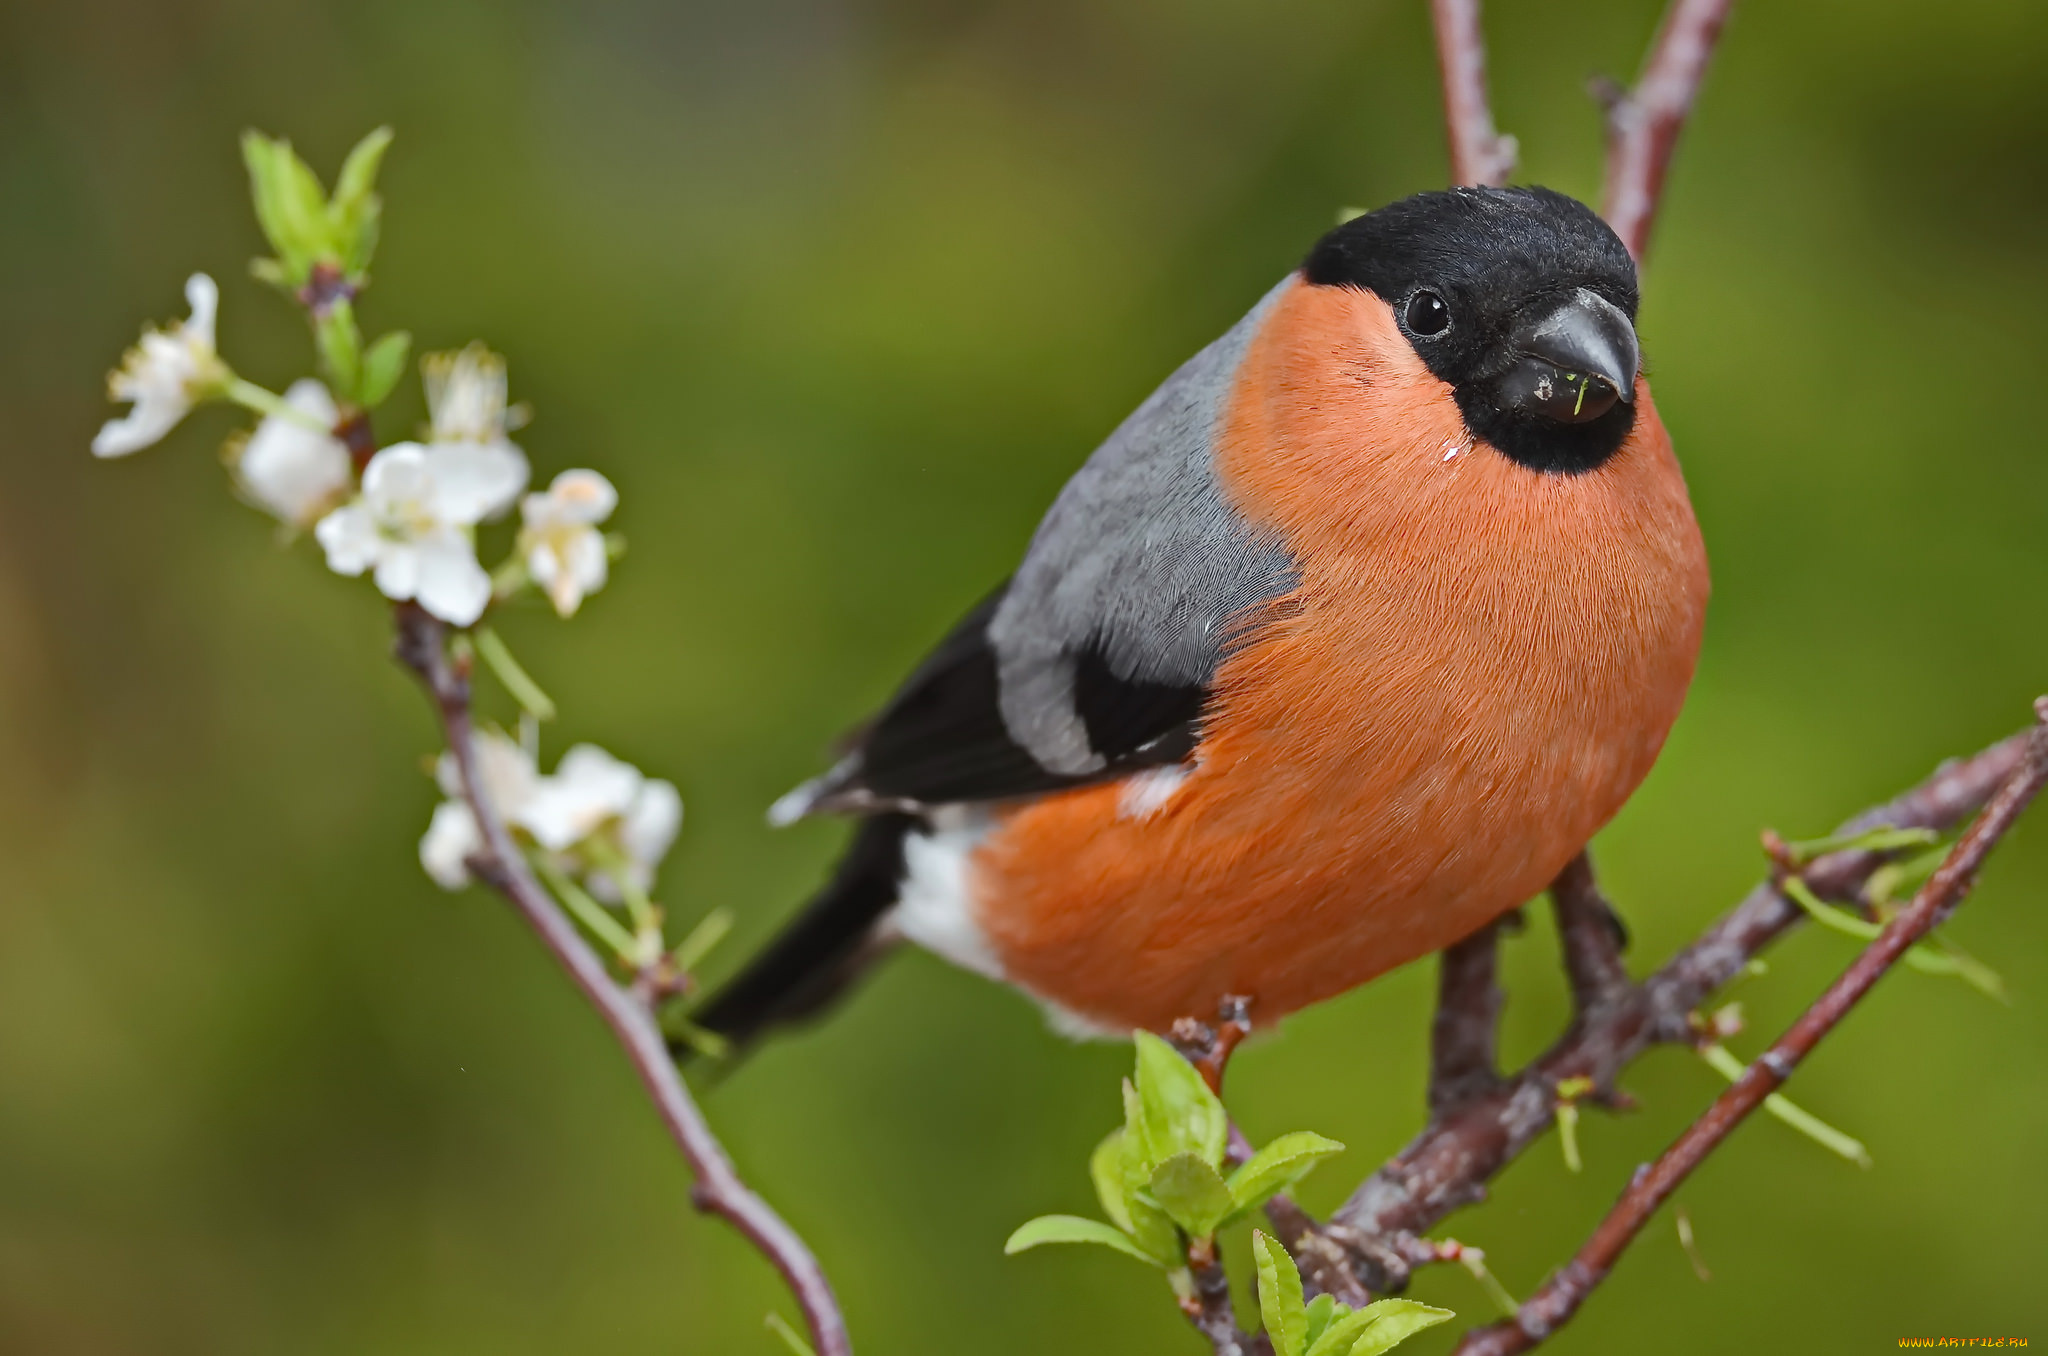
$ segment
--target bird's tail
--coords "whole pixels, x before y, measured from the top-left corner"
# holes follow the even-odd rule
[[[763,952],[690,1016],[693,1023],[725,1039],[736,1057],[772,1029],[814,1017],[843,997],[888,945],[878,932],[877,923],[896,902],[904,867],[904,839],[919,820],[908,813],[877,814],[862,821],[827,885]]]

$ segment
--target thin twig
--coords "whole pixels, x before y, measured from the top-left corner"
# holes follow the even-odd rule
[[[1432,1115],[1441,1115],[1454,1105],[1496,1088],[1501,1081],[1497,1065],[1497,1033],[1504,997],[1496,982],[1498,942],[1503,923],[1495,921],[1441,952],[1437,1006],[1432,1025],[1431,1070],[1427,1101]]]
[[[1530,1349],[1571,1318],[1659,1207],[1734,1129],[1790,1078],[1795,1069],[1916,942],[1947,918],[1968,894],[1984,861],[2048,780],[2048,723],[2031,732],[2023,760],[1916,897],[1762,1056],[1654,1163],[1638,1170],[1624,1194],[1574,1258],[1521,1305],[1515,1319],[1469,1333],[1458,1349],[1459,1356],[1508,1356]],[[2048,722],[2048,698],[2039,713]]]
[[[1505,183],[1516,167],[1517,147],[1514,138],[1502,135],[1495,126],[1486,86],[1485,51],[1479,0],[1431,0],[1443,93],[1453,183],[1463,185],[1497,185]]]
[[[743,1182],[678,1074],[655,1016],[647,1004],[614,981],[603,962],[534,877],[479,781],[468,677],[448,657],[446,627],[412,603],[397,606],[395,653],[428,690],[462,779],[463,798],[476,821],[484,847],[471,861],[477,875],[513,904],[602,1017],[622,1047],[695,1176],[691,1199],[698,1208],[724,1217],[777,1267],[799,1303],[818,1356],[850,1356],[852,1349],[844,1320],[829,1282],[809,1248],[781,1217]]]
[[[1732,5],[1732,0],[1672,0],[1637,84],[1632,91],[1614,91],[1607,107],[1608,144],[1602,214],[1638,262],[1643,258],[1661,200],[1666,173]]]
[[[1351,1246],[1362,1285],[1374,1291],[1387,1291],[1401,1281],[1383,1261],[1384,1244],[1420,1235],[1458,1208],[1484,1198],[1485,1184],[1546,1131],[1554,1119],[1558,1083],[1571,1078],[1589,1078],[1596,1089],[1610,1089],[1623,1068],[1660,1041],[1691,1044],[1696,1038],[1688,1018],[1713,992],[1741,973],[1750,960],[1806,915],[1767,880],[1664,968],[1574,1025],[1550,1050],[1495,1089],[1437,1116],[1404,1150],[1366,1181],[1334,1215],[1328,1233],[1339,1240],[1375,1240],[1380,1250]],[[1840,832],[1853,834],[1878,826],[1948,828],[1973,814],[2021,766],[2029,736],[2022,733],[1969,758],[1944,764],[1923,785],[1847,821]],[[1806,880],[1818,895],[1837,900],[1851,898],[1883,860],[1878,854],[1853,850],[1823,857],[1807,867]]]

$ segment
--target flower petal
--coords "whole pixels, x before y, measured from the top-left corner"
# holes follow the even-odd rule
[[[187,278],[185,293],[191,312],[190,319],[182,326],[188,334],[196,337],[209,354],[216,348],[216,320],[219,294],[217,284],[206,273],[196,273]]]
[[[419,845],[419,858],[424,871],[445,890],[459,890],[471,881],[466,859],[483,847],[477,824],[467,806],[453,800],[442,803],[435,808],[428,828]]]
[[[105,458],[125,456],[155,444],[179,422],[189,408],[183,401],[138,400],[126,415],[106,421],[93,439],[91,447],[95,456]]]
[[[356,503],[334,510],[319,521],[314,531],[315,539],[325,550],[329,569],[346,576],[358,576],[377,562],[386,545],[378,532],[374,518],[362,504]]]
[[[559,473],[551,483],[548,496],[560,508],[567,521],[590,525],[604,522],[617,507],[618,497],[616,489],[606,477],[596,471],[587,469],[573,469]]]
[[[502,440],[492,443],[434,443],[429,452],[434,485],[432,507],[437,517],[466,526],[498,515],[511,506],[527,483],[530,471],[525,455],[513,444]]]
[[[419,591],[422,568],[422,549],[417,543],[385,540],[382,544],[375,566],[374,579],[377,588],[387,597],[399,602],[413,599]]]
[[[287,523],[302,524],[324,510],[346,491],[352,480],[352,462],[346,446],[324,429],[331,427],[338,413],[326,386],[310,378],[295,382],[284,397],[288,405],[323,427],[311,428],[290,416],[267,415],[246,443],[234,467],[242,492],[260,507]]]
[[[652,871],[659,865],[678,835],[684,816],[683,801],[677,788],[669,781],[651,779],[646,782],[625,818],[621,832],[622,845],[630,858]]]
[[[492,598],[491,578],[477,561],[472,543],[457,529],[447,528],[421,538],[409,554],[416,560],[415,593],[420,605],[432,615],[455,626],[467,626],[477,621]]]
[[[416,443],[406,442],[391,445],[375,454],[365,468],[363,476],[363,497],[381,511],[388,511],[425,497],[430,491],[431,481],[428,466],[428,449]]]

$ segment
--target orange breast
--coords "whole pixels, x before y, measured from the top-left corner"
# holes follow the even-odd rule
[[[1225,664],[1191,776],[1157,812],[1123,816],[1115,784],[1060,794],[1015,810],[975,855],[974,910],[1009,979],[1106,1026],[1165,1028],[1176,1016],[1208,1014],[1224,993],[1248,994],[1268,1021],[1451,943],[1538,892],[1641,783],[1677,715],[1694,668],[1708,588],[1704,551],[1669,439],[1640,380],[1636,428],[1613,459],[1583,476],[1541,475],[1471,443],[1451,396],[1403,340],[1386,305],[1368,293],[1296,283],[1276,304],[1242,363],[1217,459],[1238,511],[1282,533],[1299,563],[1302,584]]]

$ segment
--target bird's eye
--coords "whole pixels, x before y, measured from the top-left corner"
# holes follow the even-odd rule
[[[1406,327],[1414,334],[1425,337],[1440,335],[1449,328],[1451,317],[1447,305],[1437,293],[1424,289],[1413,294],[1407,304],[1405,315]]]

